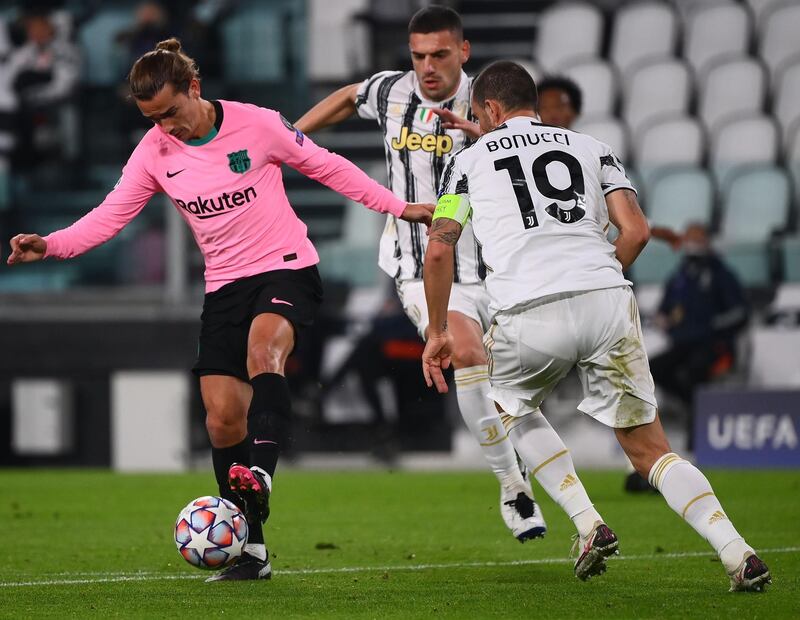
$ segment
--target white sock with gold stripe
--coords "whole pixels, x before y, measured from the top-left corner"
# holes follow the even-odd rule
[[[487,397],[490,386],[488,378],[488,369],[486,365],[480,365],[455,370],[454,374],[455,378],[457,398],[460,412],[469,430],[479,443],[484,456],[503,488],[515,496],[519,491],[531,495],[531,489],[525,484],[519,469],[516,454],[501,422],[493,402]]]
[[[575,470],[573,462],[568,450],[559,436],[544,417],[540,410],[520,417],[513,417],[501,413],[501,418],[517,452],[528,467],[531,473],[554,501],[559,504],[573,521],[581,537],[585,538],[590,535],[597,521],[604,521],[593,506]]]
[[[699,469],[674,453],[667,453],[657,460],[648,474],[649,483],[659,490],[669,506],[694,528],[698,533],[706,539],[720,556],[722,562],[728,572],[736,569],[745,555],[754,551],[742,538],[724,512],[708,480]]]

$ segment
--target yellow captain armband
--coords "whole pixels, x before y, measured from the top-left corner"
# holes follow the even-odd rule
[[[451,194],[445,194],[440,197],[433,215],[433,220],[441,218],[448,218],[456,221],[463,227],[469,219],[471,212],[471,208],[469,200],[467,196],[462,194],[457,195]]]

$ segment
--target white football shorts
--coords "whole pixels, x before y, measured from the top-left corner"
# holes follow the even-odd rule
[[[637,304],[629,286],[605,289],[552,295],[532,303],[523,310],[498,313],[484,338],[489,358],[489,373],[492,387],[489,396],[499,404],[509,416],[521,416],[536,410],[560,380],[577,364],[585,396],[577,408],[605,425],[615,428],[625,428],[648,423],[655,419],[657,408],[653,381],[644,347]]]
[[[458,312],[476,321],[484,332],[489,327],[489,297],[483,283],[471,283],[467,284],[453,283],[450,296],[448,310]],[[421,337],[425,340],[425,332],[429,323],[429,319],[424,289],[424,284],[422,280],[405,280],[396,282],[398,294],[404,311],[416,327]]]

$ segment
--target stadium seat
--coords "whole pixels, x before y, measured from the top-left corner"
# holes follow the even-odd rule
[[[787,228],[791,200],[789,179],[784,169],[773,166],[765,166],[741,169],[723,194],[723,203],[720,233],[725,241],[747,241],[764,242],[769,240],[772,233]]]
[[[543,75],[543,71],[532,61],[529,59],[516,58],[512,60],[522,66],[531,76],[537,84],[540,80]]]
[[[710,166],[720,188],[723,192],[739,167],[749,164],[771,164],[775,162],[779,147],[778,142],[778,128],[773,118],[761,115],[757,115],[733,121],[721,127],[711,142]]]
[[[647,192],[646,213],[651,224],[668,227],[681,233],[690,223],[702,223],[708,227],[711,225],[714,200],[714,189],[712,180],[707,172],[698,168],[675,169],[657,178]]]
[[[377,263],[379,239],[386,219],[378,216],[349,199],[346,203],[341,237],[335,241],[319,244],[318,249],[320,256],[320,269],[324,277],[345,281],[354,286],[371,286],[376,283],[379,270]],[[386,167],[382,162],[369,166],[366,170],[370,176],[385,185],[386,181]]]
[[[78,39],[82,49],[85,64],[83,79],[84,83],[94,86],[104,86],[115,85],[124,81],[129,68],[122,65],[126,60],[124,51],[115,42],[116,36],[123,30],[128,28],[133,24],[134,12],[132,8],[106,8],[100,10],[79,29]]]
[[[683,55],[694,71],[699,83],[703,81],[707,69],[713,62],[727,55],[746,55],[751,34],[750,16],[743,6],[736,4],[720,4],[700,8],[688,16],[685,35]]]
[[[712,65],[707,71],[706,78],[700,85],[698,113],[712,137],[721,125],[733,117],[748,113],[761,112],[765,98],[767,82],[765,69],[760,62],[751,58],[737,57],[730,59],[722,60]]]
[[[628,80],[627,86],[624,90],[623,118],[627,122],[635,142],[639,133],[645,126],[653,123],[660,117],[687,112],[691,94],[691,80],[688,68],[681,60],[669,59],[650,63],[640,66]]]
[[[791,131],[800,126],[800,56],[798,56],[795,63],[786,67],[779,75],[775,87],[775,94],[773,112],[780,123],[783,135],[788,137]]]
[[[651,1],[630,3],[623,6],[616,11],[612,28],[609,58],[622,75],[645,62],[670,57],[674,54],[678,33],[678,21],[674,10],[667,3]]]
[[[749,287],[764,287],[769,284],[771,276],[770,270],[769,245],[772,233],[785,229],[788,223],[790,199],[789,180],[785,171],[776,167],[762,167],[741,171],[725,191],[718,249],[728,265],[735,271],[745,285]]]
[[[676,269],[681,259],[680,253],[674,251],[665,243],[652,239],[646,246],[630,268],[631,276],[637,285],[648,284],[663,284]]]
[[[800,387],[800,365],[796,362],[798,349],[800,349],[800,330],[771,327],[755,327],[751,334],[751,350],[748,382],[752,387],[786,389]]]
[[[616,72],[612,66],[602,59],[593,58],[580,62],[572,63],[564,69],[564,73],[578,84],[582,91],[583,97],[583,104],[581,114],[587,116],[611,115],[614,111],[618,89],[618,81]]]
[[[603,16],[597,6],[584,2],[553,3],[553,6],[542,12],[534,47],[534,58],[545,71],[554,72],[568,60],[588,56],[597,56],[601,53],[603,30]]]
[[[648,318],[656,315],[664,293],[664,288],[659,284],[650,284],[646,285],[636,286],[634,290],[637,303],[642,318]]]
[[[800,310],[800,284],[793,282],[780,284],[777,288],[775,297],[770,305],[770,311]],[[800,268],[800,261],[798,265]]]
[[[777,4],[766,13],[759,34],[759,54],[768,67],[771,77],[775,78],[780,71],[784,68],[784,64],[800,52],[800,3],[792,1]]]
[[[645,128],[640,134],[634,144],[636,165],[644,180],[648,185],[662,170],[677,166],[699,166],[703,160],[706,142],[703,130],[699,122],[695,119],[687,116],[679,115],[662,121]]]
[[[766,17],[772,9],[781,4],[785,3],[786,0],[746,0],[745,3],[749,8],[755,20],[756,28],[760,30]]]
[[[271,9],[265,6],[255,6],[239,11],[222,23],[223,60],[224,72],[227,79],[237,82],[267,82],[280,80],[285,74],[285,48],[283,20],[279,9]]]
[[[584,117],[577,121],[573,127],[575,131],[587,134],[609,145],[617,157],[625,163],[628,157],[628,136],[624,124],[614,117],[608,116],[599,116],[595,117]]]
[[[788,282],[796,282],[800,283],[800,236],[791,236],[783,239],[781,244],[782,264],[782,271],[784,280]]]
[[[725,4],[732,4],[737,0],[670,0],[670,4],[674,6],[678,13],[683,23],[687,23],[693,14],[706,8],[713,6]]]
[[[791,176],[794,185],[795,195],[795,202],[800,207],[800,123],[786,136],[787,143],[785,151],[785,158],[788,170]]]

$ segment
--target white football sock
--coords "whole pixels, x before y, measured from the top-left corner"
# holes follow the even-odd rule
[[[528,467],[531,473],[555,502],[559,504],[573,521],[581,537],[585,538],[590,535],[597,521],[603,522],[602,517],[594,508],[576,472],[569,452],[561,439],[544,417],[540,410],[520,417],[514,417],[503,414],[501,418],[518,453]]]
[[[252,556],[263,561],[267,559],[266,547],[265,544],[248,543],[244,545],[243,552],[247,553]]]
[[[520,472],[515,451],[507,435],[494,404],[487,396],[490,388],[488,377],[488,368],[485,364],[454,370],[457,398],[460,412],[469,430],[479,443],[484,456],[504,490],[515,496],[520,491],[532,496],[531,489],[524,481]]]
[[[736,570],[746,554],[753,553],[753,549],[742,538],[724,512],[709,482],[699,469],[674,453],[667,453],[657,460],[648,474],[648,482],[659,490],[670,507],[684,519],[702,536],[706,539],[720,556],[722,562],[728,572]]]

